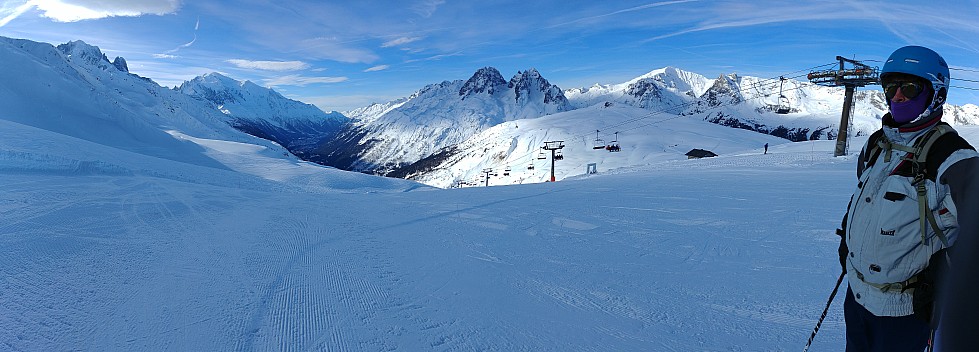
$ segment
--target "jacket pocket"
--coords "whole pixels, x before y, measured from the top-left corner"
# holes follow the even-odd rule
[[[901,193],[893,192],[887,191],[889,192],[885,192],[884,198],[885,200],[896,201],[901,201],[907,198],[907,195]]]
[[[947,234],[949,229],[954,229],[958,227],[956,209],[950,194],[946,194],[941,199],[937,210],[933,210],[939,225]]]
[[[909,235],[915,235],[917,231],[916,222],[920,214],[918,206],[917,192],[903,176],[890,176],[885,180],[874,206],[877,210],[879,218],[878,226],[882,235],[903,237]]]

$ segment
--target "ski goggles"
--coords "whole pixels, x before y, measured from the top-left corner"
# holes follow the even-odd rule
[[[904,96],[909,99],[913,99],[924,91],[925,87],[922,83],[913,81],[899,81],[888,82],[883,84],[884,92],[887,99],[890,100],[896,95],[899,88]]]

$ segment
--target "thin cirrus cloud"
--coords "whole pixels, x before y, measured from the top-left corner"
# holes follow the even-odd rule
[[[348,77],[309,77],[298,75],[287,75],[280,77],[269,79],[264,81],[265,85],[270,87],[279,86],[304,86],[312,84],[337,83],[347,81]]]
[[[177,52],[181,49],[189,47],[194,44],[197,40],[197,33],[199,29],[200,25],[200,19],[198,18],[195,25],[193,38],[190,42],[180,45],[172,50],[168,50],[165,54],[154,54],[154,57],[161,58],[173,58],[176,56],[172,55]]]
[[[379,66],[374,66],[364,70],[363,72],[373,72],[385,70],[389,68],[389,65],[377,65]]]
[[[418,3],[411,7],[412,10],[421,17],[428,18],[432,16],[440,6],[444,4],[446,0],[425,0]]]
[[[239,59],[230,59],[225,61],[240,68],[273,71],[288,71],[303,70],[309,68],[310,64],[300,61],[255,61]]]
[[[549,26],[548,28],[553,28],[581,22],[585,22],[599,20],[608,17],[636,11],[644,10],[656,7],[694,2],[698,2],[700,0],[678,0],[674,1],[667,1],[642,5],[602,14],[585,17]]]
[[[684,22],[677,23],[679,29],[653,36],[642,43],[694,33],[737,28],[759,27],[782,24],[809,23],[830,23],[834,21],[853,21],[878,25],[903,41],[914,42],[918,31],[942,29],[964,17],[954,15],[944,16],[920,11],[920,5],[903,3],[899,1],[888,4],[886,14],[881,13],[879,7],[868,3],[842,0],[828,0],[820,3],[802,3],[791,6],[774,6],[772,2],[760,1],[756,2],[720,5],[705,7],[699,11],[706,13]],[[899,27],[892,24],[891,18],[914,18],[919,25],[911,27]],[[955,26],[961,30],[968,30],[969,26]],[[971,32],[975,33],[977,26],[973,25]],[[675,20],[684,16],[673,16]],[[970,19],[963,23],[974,23]]]
[[[417,41],[421,39],[420,37],[401,37],[396,39],[388,41],[382,44],[381,47],[385,48],[390,47],[402,45],[410,43]]]
[[[31,0],[27,1],[4,1],[0,8],[0,26],[4,26],[12,20],[33,9],[39,10],[42,16],[58,22],[73,22],[119,16],[132,17],[150,14],[155,15],[163,15],[176,12],[180,6],[181,0],[73,0],[69,1],[61,0]]]

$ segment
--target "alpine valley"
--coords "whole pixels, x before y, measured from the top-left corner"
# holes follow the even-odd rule
[[[3,86],[0,101],[9,120],[101,144],[166,159],[191,155],[202,166],[220,167],[196,144],[186,142],[192,138],[248,143],[265,147],[270,157],[292,160],[300,159],[344,170],[415,180],[438,187],[532,183],[583,175],[591,172],[685,158],[691,149],[706,149],[718,154],[743,152],[743,142],[762,145],[836,138],[844,89],[819,86],[790,77],[784,80],[727,74],[712,79],[674,67],[661,68],[622,83],[562,90],[533,68],[516,72],[508,79],[494,67],[478,68],[470,78],[431,84],[406,97],[345,112],[325,112],[312,105],[289,99],[270,89],[212,72],[171,89],[129,72],[126,62],[121,56],[111,61],[97,47],[78,41],[56,46],[19,39],[0,38],[0,58],[6,67],[0,73]],[[869,89],[856,92],[850,136],[865,136],[877,128],[886,110],[883,93]],[[962,106],[945,105],[945,120],[954,125],[979,125],[979,107],[969,104]],[[562,161],[554,161],[543,143],[560,141]],[[154,140],[131,141],[130,129],[145,130]],[[103,125],[97,136],[73,126],[92,123]],[[621,148],[619,152],[606,151],[611,144]],[[21,79],[26,71],[33,79]]]

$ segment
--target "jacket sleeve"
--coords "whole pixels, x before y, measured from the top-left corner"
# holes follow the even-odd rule
[[[943,313],[941,319],[942,332],[939,336],[938,346],[947,351],[972,350],[979,345],[979,335],[975,331],[975,323],[979,316],[979,300],[976,296],[979,288],[979,245],[979,158],[962,159],[947,168],[940,181],[948,185],[958,214],[959,233],[955,243],[950,251],[952,265],[949,275],[943,284],[942,295]]]
[[[864,163],[865,154],[867,151],[867,145],[864,145],[864,146],[859,154],[856,165],[856,173],[857,179],[860,179],[864,170],[865,170],[865,161]]]
[[[958,239],[979,237],[979,156],[961,160],[948,167],[941,177],[941,182],[948,185],[958,215],[957,219],[959,227]]]

